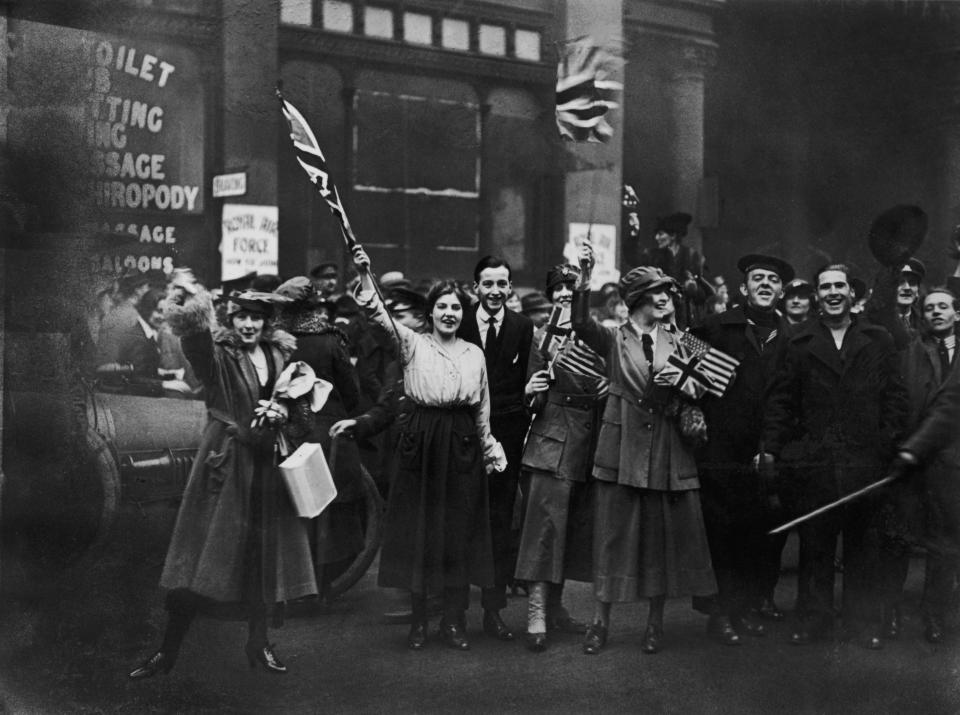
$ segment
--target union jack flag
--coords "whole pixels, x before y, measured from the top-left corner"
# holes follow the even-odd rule
[[[590,38],[580,38],[569,42],[564,46],[558,66],[558,78],[556,88],[556,120],[561,136],[572,141],[604,142],[612,135],[613,131],[605,116],[609,110],[620,106],[614,101],[615,93],[623,88],[621,83],[608,79],[611,61],[608,55],[593,44]]]
[[[661,385],[674,386],[692,397],[698,398],[707,392],[721,398],[734,378],[739,361],[723,352],[716,349],[688,332],[682,332],[677,337],[679,350],[668,358],[668,365],[655,376],[654,382]]]
[[[288,125],[290,136],[294,146],[297,160],[328,205],[340,224],[344,239],[351,250],[356,244],[356,240],[344,209],[336,186],[331,179],[327,170],[325,158],[313,132],[303,115],[289,102],[284,98],[279,86],[275,91],[281,104],[281,108]]]
[[[547,359],[553,359],[571,332],[569,324],[569,317],[561,304],[554,304],[550,316],[542,334],[538,348]]]

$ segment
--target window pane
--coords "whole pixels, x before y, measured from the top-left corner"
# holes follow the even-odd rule
[[[353,22],[353,9],[351,3],[343,0],[324,0],[323,5],[323,23],[324,29],[341,32],[353,32],[354,27]]]
[[[534,61],[540,61],[541,57],[541,37],[539,32],[524,30],[517,30],[515,36],[515,56],[519,59]]]
[[[479,36],[479,48],[481,53],[501,56],[506,55],[506,32],[505,27],[481,24]]]
[[[391,39],[394,37],[393,17],[393,13],[390,9],[373,7],[369,6],[365,8],[365,34],[369,36]]]
[[[280,22],[285,24],[302,25],[312,25],[312,0],[281,0],[280,13]]]
[[[445,48],[460,50],[469,50],[469,22],[462,20],[444,18],[442,22],[442,44]]]
[[[428,15],[417,13],[408,12],[404,14],[404,39],[408,42],[424,44],[432,44],[432,17]]]

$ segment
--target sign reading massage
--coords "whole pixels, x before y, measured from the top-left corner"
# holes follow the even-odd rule
[[[108,218],[101,229],[135,236],[143,246],[139,256],[135,248],[125,255],[101,256],[101,270],[117,271],[127,268],[172,270],[175,255],[188,238],[200,239],[200,220],[183,220],[203,213],[204,141],[204,106],[202,85],[194,55],[186,49],[152,41],[113,38],[83,31],[79,38],[86,63],[86,81],[89,87],[83,122],[84,143],[91,153],[92,187],[95,202]]]

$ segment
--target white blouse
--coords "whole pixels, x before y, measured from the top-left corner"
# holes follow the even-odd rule
[[[489,424],[490,404],[485,355],[479,347],[459,338],[451,345],[443,345],[430,334],[423,334],[390,320],[382,303],[374,291],[358,291],[355,296],[359,304],[366,310],[368,317],[384,327],[395,344],[399,335],[401,360],[404,373],[404,394],[417,404],[430,407],[470,406],[474,408],[477,433],[481,443],[485,462],[500,462],[503,454],[501,445],[492,436]]]

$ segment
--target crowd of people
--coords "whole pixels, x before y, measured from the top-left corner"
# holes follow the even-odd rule
[[[944,286],[924,287],[924,265],[913,257],[879,271],[871,290],[842,263],[828,263],[806,281],[781,257],[749,253],[738,261],[738,286],[705,275],[703,257],[681,244],[691,217],[678,213],[659,221],[653,248],[614,285],[591,293],[593,250],[584,242],[576,263],[551,267],[541,290],[516,297],[508,261],[490,255],[477,262],[472,281],[443,280],[415,286],[398,271],[377,274],[362,246],[351,251],[357,276],[342,293],[338,266],[329,262],[293,279],[251,275],[210,293],[185,269],[160,277],[140,273],[120,280],[89,324],[88,367],[104,389],[204,399],[209,417],[182,502],[162,576],[169,619],[162,645],[129,675],[136,680],[170,670],[196,613],[241,613],[249,622],[248,658],[272,673],[287,672],[267,638],[267,626],[281,622],[284,602],[324,594],[327,583],[364,545],[359,476],[363,464],[388,500],[378,584],[409,594],[409,649],[427,647],[429,618],[439,614],[441,642],[458,651],[471,647],[466,621],[471,585],[479,587],[483,634],[499,641],[515,640],[514,628],[501,617],[511,588],[529,599],[522,639],[532,652],[547,649],[552,631],[582,633],[582,652],[596,655],[607,645],[613,603],[647,601],[650,609],[640,649],[652,654],[664,647],[664,601],[681,596],[706,615],[706,635],[727,647],[767,634],[771,623],[788,618],[775,599],[786,535],[768,535],[771,528],[891,476],[890,483],[801,524],[791,643],[804,646],[841,629],[872,650],[900,636],[902,595],[910,555],[925,553],[924,638],[941,642],[960,578],[960,445],[954,424],[960,415],[960,373],[955,366],[959,271]],[[320,518],[296,517],[277,474],[277,442],[320,442],[330,463],[339,496]],[[272,388],[287,364],[300,360],[333,386],[330,398],[317,414],[297,399],[274,399]],[[566,580],[592,582],[596,609],[585,622],[571,616],[562,599]],[[716,354],[733,366],[724,374],[698,373],[706,390],[689,387],[692,366]],[[843,571],[842,602],[833,603],[837,566]]]

